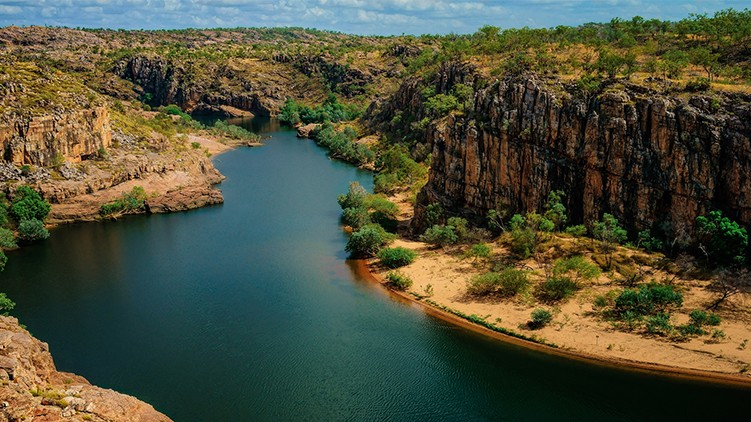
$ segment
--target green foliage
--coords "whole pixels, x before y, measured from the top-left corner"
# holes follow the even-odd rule
[[[426,99],[425,104],[426,110],[433,115],[437,117],[445,116],[446,114],[459,108],[459,102],[455,96],[450,94],[438,94]]]
[[[531,319],[528,323],[529,328],[534,329],[538,329],[542,328],[551,322],[553,317],[549,311],[542,308],[538,308],[533,310],[531,314]]]
[[[112,216],[118,214],[136,212],[144,209],[147,196],[142,186],[134,186],[130,192],[123,193],[120,198],[112,202],[100,205],[100,215],[105,216]]]
[[[444,216],[444,212],[442,206],[438,203],[432,203],[427,206],[425,212],[425,224],[429,227],[439,224],[443,221]]]
[[[664,249],[664,243],[660,240],[651,236],[650,230],[643,230],[638,233],[638,241],[637,246],[643,248],[648,251],[652,252],[656,251],[660,251]]]
[[[381,248],[391,242],[395,239],[395,235],[388,233],[380,226],[376,224],[368,224],[353,233],[350,237],[345,249],[348,252],[354,257],[361,258],[375,256]]]
[[[459,240],[459,238],[456,233],[453,226],[441,225],[433,225],[424,232],[424,234],[419,237],[420,241],[430,244],[437,247],[444,247],[448,245],[456,244]]]
[[[368,196],[367,192],[359,182],[350,182],[348,192],[337,197],[337,201],[342,209],[353,208],[365,208],[365,201]]]
[[[667,312],[671,309],[682,307],[683,299],[682,294],[669,285],[652,283],[640,286],[638,289],[624,289],[615,300],[615,312],[618,316],[622,317],[627,314],[639,316],[653,315],[662,312]]]
[[[737,222],[731,220],[723,216],[721,211],[711,211],[708,216],[699,216],[696,220],[696,229],[699,242],[699,248],[704,252],[708,259],[714,260],[719,265],[742,264],[745,260],[745,256],[748,243],[748,234],[746,229],[739,226]]]
[[[574,236],[578,237],[582,237],[587,235],[587,230],[586,226],[582,225],[575,225],[566,228],[565,232]]]
[[[565,193],[561,191],[551,191],[548,196],[548,199],[545,208],[544,218],[549,221],[552,222],[554,231],[558,231],[564,227],[567,221],[566,209],[562,202]]]
[[[51,205],[46,201],[35,191],[28,186],[21,186],[15,193],[10,209],[10,213],[17,221],[30,220],[34,219],[42,221],[47,217],[51,209]]]
[[[489,257],[491,252],[490,246],[485,243],[481,242],[473,245],[471,247],[465,254],[466,257],[477,259],[485,259]]]
[[[709,90],[711,86],[710,80],[706,78],[694,78],[696,79],[689,80],[686,84],[686,91],[693,92],[703,92]]]
[[[393,248],[384,248],[379,251],[377,255],[382,264],[389,268],[396,268],[407,265],[413,262],[417,255],[417,253],[409,249],[401,247],[395,247]]]
[[[336,130],[332,124],[326,122],[319,128],[311,133],[311,136],[315,141],[319,145],[329,149],[329,156],[359,165],[375,161],[375,154],[367,145],[356,143],[355,141],[357,134],[354,130],[348,127],[341,131]]]
[[[30,242],[47,239],[49,236],[48,230],[44,227],[44,223],[37,219],[27,219],[21,221],[18,226],[19,239],[25,242]]]
[[[511,297],[525,290],[529,285],[529,280],[526,272],[513,268],[507,268],[499,272],[491,272],[475,276],[470,279],[468,287],[468,293],[475,296],[496,295],[507,297]]]
[[[191,143],[191,148],[194,149],[200,149],[201,145],[199,142],[194,142],[196,141],[192,142]]]
[[[538,285],[535,291],[535,295],[541,302],[552,303],[561,301],[573,295],[579,288],[578,284],[575,281],[568,277],[562,276],[556,276],[547,279]]]
[[[404,291],[408,289],[412,286],[413,282],[410,278],[404,275],[397,272],[389,272],[386,277],[389,285],[393,288],[397,290]]]
[[[604,213],[601,221],[594,223],[592,232],[593,232],[594,237],[601,241],[603,249],[606,251],[612,251],[615,245],[623,243],[627,238],[627,231],[621,227],[619,222],[612,214]]]
[[[3,315],[8,315],[8,312],[15,308],[16,304],[10,298],[9,299],[5,293],[0,293],[0,313]],[[4,265],[0,265],[0,267],[5,265],[3,264]]]
[[[662,335],[662,336],[670,334],[672,332],[673,328],[670,321],[670,314],[668,313],[661,312],[656,314],[648,316],[646,319],[646,328],[648,333]]]
[[[404,146],[394,146],[383,152],[376,161],[375,165],[378,170],[378,172],[374,178],[374,191],[382,193],[393,193],[405,187],[414,185],[424,180],[427,174],[427,168],[413,160]]]
[[[0,250],[0,272],[3,271],[7,263],[8,258],[7,257],[1,248]]]
[[[280,121],[291,124],[304,123],[304,124],[315,123],[336,122],[353,120],[362,114],[362,109],[353,105],[345,105],[339,102],[335,95],[330,94],[326,100],[319,106],[312,107],[298,103],[293,99],[288,99],[280,111],[278,117]]]
[[[600,270],[598,266],[588,261],[583,256],[575,256],[565,259],[559,259],[554,262],[552,271],[554,276],[558,278],[563,277],[569,278],[575,282],[588,281],[600,275]]]
[[[11,230],[0,226],[0,250],[5,249],[13,249],[17,247],[14,234]]]
[[[218,136],[242,141],[255,142],[259,142],[261,138],[260,135],[254,133],[237,125],[229,124],[221,120],[217,120],[211,127],[205,128],[212,134]],[[186,114],[183,119],[191,117]]]
[[[388,231],[395,231],[397,226],[397,218],[399,211],[397,205],[381,195],[367,195],[365,202],[365,206],[370,212],[369,216],[370,220],[382,226]]]
[[[351,227],[355,230],[357,230],[371,222],[369,214],[367,210],[363,207],[359,207],[355,208],[345,208],[342,213],[342,222],[346,225]]]

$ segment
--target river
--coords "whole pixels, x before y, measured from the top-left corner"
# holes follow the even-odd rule
[[[178,421],[307,420],[682,420],[723,419],[739,414],[751,395],[750,391],[608,368],[557,357],[492,340],[430,316],[416,306],[394,298],[358,275],[343,251],[347,236],[339,227],[339,209],[335,199],[353,179],[371,188],[371,175],[332,159],[311,141],[295,139],[294,132],[272,123],[257,121],[250,126],[271,136],[261,148],[240,148],[215,157],[215,165],[227,178],[220,186],[226,200],[223,205],[170,215],[134,216],[115,221],[72,225],[56,229],[49,240],[12,252],[0,286],[18,304],[13,313],[37,337],[48,343],[59,369],[81,374],[95,384],[139,397]]]

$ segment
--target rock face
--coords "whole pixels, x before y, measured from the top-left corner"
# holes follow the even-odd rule
[[[109,147],[111,143],[111,131],[108,111],[105,106],[74,112],[28,118],[18,118],[10,122],[0,123],[0,147],[2,151],[2,159],[20,165],[51,166],[62,158],[71,161],[78,162],[90,156],[96,155],[100,149]]]
[[[468,113],[448,117],[428,127],[426,135],[433,157],[428,183],[421,192],[416,214],[419,222],[425,204],[438,202],[451,211],[479,220],[491,208],[505,208],[511,213],[542,209],[550,190],[564,190],[571,222],[596,221],[605,211],[614,214],[632,231],[650,228],[681,239],[687,236],[696,217],[715,207],[748,226],[751,222],[751,108],[749,96],[677,98],[655,94],[626,85],[607,89],[599,95],[588,98],[578,97],[559,85],[551,88],[543,82],[531,79],[499,82],[477,91]],[[394,103],[380,108],[387,119],[389,110],[406,110],[419,113],[420,100],[414,82],[407,81],[394,99]],[[439,73],[436,92],[447,92],[457,81],[468,81],[477,87],[482,85],[465,68],[448,67]]]
[[[151,406],[133,397],[91,385],[88,381],[77,375],[57,371],[47,345],[31,336],[25,329],[21,328],[15,318],[0,315],[0,421],[171,421],[168,417],[158,412]]]

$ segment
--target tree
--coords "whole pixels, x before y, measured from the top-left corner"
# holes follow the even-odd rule
[[[555,232],[561,230],[566,223],[567,220],[566,209],[562,202],[562,198],[566,195],[563,191],[557,190],[549,193],[547,202],[545,206],[546,211],[544,214],[545,218],[553,223]]]
[[[697,47],[690,50],[688,53],[691,64],[701,66],[707,74],[710,84],[712,81],[713,74],[716,73],[716,69],[719,64],[718,61],[719,55],[711,52],[711,50],[705,47]]]
[[[719,265],[742,264],[745,260],[745,254],[748,243],[748,234],[745,228],[740,227],[737,222],[731,220],[723,216],[721,211],[712,211],[706,216],[699,216],[696,220],[696,230],[699,243],[698,247],[704,254],[708,261],[713,259]]]
[[[376,224],[368,224],[352,234],[345,248],[353,257],[371,257],[377,254],[382,247],[394,240],[395,236],[386,232],[383,228]]]
[[[0,227],[0,249],[13,249],[17,247],[17,245],[15,241],[15,237],[12,231],[4,227]]]
[[[42,222],[42,221],[35,219],[28,219],[26,220],[22,220],[18,227],[19,237],[22,241],[31,242],[38,240],[43,240],[49,238],[49,233]]]
[[[17,221],[30,220],[34,219],[42,221],[47,217],[51,209],[51,205],[46,201],[35,191],[28,186],[20,186],[16,192],[10,209],[12,215]]]
[[[356,208],[345,208],[342,213],[342,222],[347,226],[353,227],[351,229],[357,230],[369,223],[370,223],[370,218],[367,210],[363,207],[358,207]]]
[[[621,227],[619,221],[612,215],[608,213],[604,213],[601,221],[594,223],[592,232],[595,237],[600,240],[603,251],[607,254],[607,265],[609,269],[612,264],[612,254],[615,249],[615,246],[624,242],[627,238],[627,231]]]
[[[0,293],[0,313],[3,315],[7,315],[10,310],[14,309],[16,304],[9,298],[7,296],[5,293]]]
[[[731,297],[744,292],[751,290],[751,274],[747,268],[742,268],[738,269],[722,269],[711,286],[711,289],[718,293],[718,298],[711,304],[706,309],[717,310],[721,304]]]
[[[347,193],[338,196],[337,200],[339,204],[342,209],[351,208],[363,208],[364,206],[365,200],[368,195],[367,191],[361,186],[359,182],[351,182]]]

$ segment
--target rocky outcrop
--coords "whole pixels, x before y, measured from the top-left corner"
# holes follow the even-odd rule
[[[421,193],[415,217],[420,221],[425,203],[438,202],[451,211],[478,220],[491,208],[505,208],[510,213],[541,210],[550,190],[564,190],[571,223],[589,222],[599,219],[604,211],[613,213],[632,231],[649,228],[684,239],[698,216],[716,207],[746,225],[751,223],[751,98],[741,95],[684,98],[661,95],[625,84],[610,87],[597,95],[583,96],[568,88],[534,79],[499,81],[483,89],[477,80],[470,79],[476,88],[473,104],[467,112],[447,117],[429,126],[425,135],[432,148],[433,158],[428,182]],[[413,83],[407,82],[396,97],[397,102],[379,109],[414,110],[420,102]],[[448,92],[458,68],[449,68],[438,74],[437,92]]]
[[[221,191],[214,189],[209,186],[196,186],[173,191],[147,200],[145,205],[147,213],[165,213],[182,211],[223,203],[224,199]]]
[[[36,339],[20,326],[15,318],[0,315],[0,421],[171,421],[168,417],[158,412],[151,406],[133,397],[91,385],[86,379],[77,375],[57,371],[47,344]]]
[[[143,92],[142,98],[154,105],[176,104],[185,110],[203,113],[218,111],[223,114],[225,105],[235,109],[234,115],[244,111],[255,115],[268,116],[280,109],[286,97],[277,87],[256,87],[254,83],[227,67],[206,67],[192,71],[186,70],[187,65],[178,61],[171,61],[160,57],[136,56],[119,62],[114,68],[113,72],[137,85]],[[232,81],[222,85],[221,81]],[[201,73],[201,77],[196,76],[197,71]]]
[[[62,160],[78,162],[96,154],[102,149],[109,147],[111,143],[111,134],[109,114],[105,106],[91,109],[43,116],[16,118],[12,121],[0,123],[0,146],[3,160],[19,165],[52,166]]]

